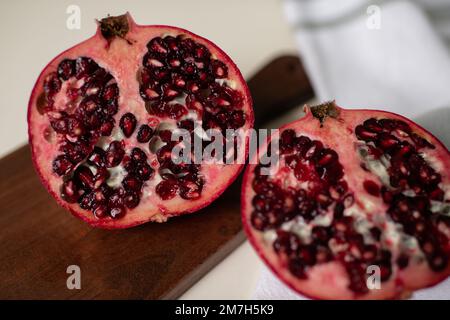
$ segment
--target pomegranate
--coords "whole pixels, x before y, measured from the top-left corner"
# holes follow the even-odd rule
[[[449,275],[450,235],[450,152],[431,134],[410,120],[389,112],[370,110],[344,110],[331,101],[315,107],[305,107],[305,116],[283,127],[260,147],[260,156],[254,159],[245,172],[242,191],[242,218],[247,235],[257,252],[276,275],[291,288],[309,297],[324,299],[386,299],[406,297],[415,290],[438,283]],[[263,161],[261,155],[268,155],[276,152],[275,162]]]
[[[238,68],[224,52],[211,42],[186,30],[169,26],[141,26],[136,24],[128,14],[115,17],[108,17],[99,21],[97,33],[91,38],[60,54],[45,67],[34,86],[28,106],[29,137],[34,165],[44,185],[60,205],[91,225],[104,228],[125,228],[151,221],[164,222],[170,217],[197,211],[217,198],[237,176],[243,165],[238,163],[174,163],[166,153],[181,141],[172,141],[171,134],[182,128],[196,135],[203,130],[250,129],[253,125],[253,114],[251,98],[246,84]],[[208,146],[207,137],[203,136],[203,148]]]

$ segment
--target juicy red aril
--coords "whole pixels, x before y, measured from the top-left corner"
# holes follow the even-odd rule
[[[111,84],[105,87],[104,91],[102,93],[102,99],[105,101],[109,101],[117,98],[119,94],[119,89],[116,83],[112,84]]]
[[[201,195],[202,185],[190,180],[180,181],[180,195],[183,199],[187,199],[192,200],[200,198]]]
[[[152,177],[154,173],[154,169],[149,165],[145,163],[138,165],[135,171],[136,176],[143,181],[147,181],[148,180]]]
[[[87,160],[88,164],[98,166],[96,167],[100,167],[104,165],[105,157],[105,151],[102,149],[98,147],[95,147],[91,154],[89,156]]]
[[[142,186],[142,182],[140,180],[133,176],[128,175],[128,176],[123,179],[122,184],[125,190],[130,191],[128,190],[134,191],[138,191],[140,190]]]
[[[136,127],[137,121],[135,116],[131,113],[126,113],[121,117],[119,125],[123,132],[126,137],[129,138],[133,133]]]
[[[176,181],[172,179],[167,179],[169,180],[164,180],[159,183],[156,187],[156,193],[162,198],[160,199],[167,200],[172,199],[177,194],[179,187],[177,181]]]
[[[78,202],[81,208],[85,210],[91,210],[93,206],[94,202],[93,193],[85,192],[78,200]]]
[[[81,57],[76,59],[75,68],[75,75],[77,79],[83,78],[89,74],[90,74],[97,70],[100,67],[90,58],[85,57]]]
[[[149,142],[154,133],[153,129],[149,126],[144,124],[139,128],[137,136],[137,141],[141,143],[144,143]]]
[[[57,77],[56,73],[51,73],[53,74],[48,75],[45,80],[44,83],[44,91],[46,94],[47,98],[51,98],[52,97],[60,90],[61,86],[61,80]]]
[[[79,166],[76,170],[74,174],[74,178],[80,185],[82,187],[89,190],[94,188],[94,176],[92,172],[88,167],[84,166]]]
[[[213,60],[211,64],[212,71],[215,77],[218,78],[226,78],[228,75],[228,69],[226,65],[220,61],[216,60]]]
[[[365,190],[370,194],[374,196],[379,196],[380,194],[380,187],[375,182],[370,180],[365,180],[363,184]]]
[[[108,207],[105,205],[98,205],[94,210],[94,215],[98,218],[103,218],[107,216],[108,214]]]
[[[119,165],[122,160],[125,153],[121,143],[118,141],[113,141],[111,143],[106,151],[105,160],[107,168],[108,167],[114,167],[118,165]]]
[[[113,207],[109,209],[109,214],[113,219],[117,219],[121,218],[125,215],[126,211],[124,207]]]
[[[100,126],[100,130],[99,130],[101,135],[103,136],[107,136],[111,135],[113,129],[115,124],[115,122],[113,118],[109,118]]]
[[[74,60],[66,59],[62,61],[61,61],[59,65],[58,66],[57,73],[60,79],[61,78],[63,80],[67,80],[72,77],[75,73],[75,62]]]
[[[79,196],[78,189],[74,182],[71,180],[67,180],[69,181],[64,182],[61,188],[61,195],[64,200],[69,203],[74,203],[78,200]]]
[[[133,192],[131,191],[126,194],[124,198],[124,202],[125,206],[129,209],[132,209],[138,206],[140,201],[139,195],[135,192]]]
[[[54,172],[60,176],[64,175],[68,173],[72,170],[74,166],[67,156],[63,155],[58,155],[53,161],[52,167]]]

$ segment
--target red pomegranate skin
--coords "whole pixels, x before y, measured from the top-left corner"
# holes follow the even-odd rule
[[[164,136],[163,125],[177,127],[187,114],[187,102],[183,100],[180,106],[173,107],[169,83],[176,72],[168,64],[168,54],[174,52],[164,43],[166,53],[159,52],[158,41],[172,41],[172,36],[179,43],[186,44],[183,58],[192,60],[188,62],[182,61],[181,68],[196,63],[195,73],[183,89],[179,89],[177,98],[187,96],[197,78],[201,77],[198,55],[204,55],[210,78],[203,89],[212,88],[218,98],[229,93],[237,102],[223,112],[240,116],[236,122],[228,116],[223,126],[237,126],[244,130],[252,128],[254,119],[251,97],[247,86],[240,72],[228,55],[210,41],[181,28],[162,25],[137,25],[128,13],[122,16],[105,18],[99,21],[96,35],[61,53],[44,68],[34,85],[28,105],[28,131],[33,163],[43,184],[58,204],[78,218],[96,227],[111,229],[129,228],[149,221],[164,222],[171,217],[194,212],[210,204],[232,183],[243,168],[243,164],[201,164],[200,168],[190,172],[191,181],[177,177],[170,183],[161,178],[161,164],[156,150],[150,150],[151,138]],[[82,113],[80,103],[92,94],[102,101],[100,106],[103,113],[111,112],[107,117],[102,114],[100,129],[95,117],[86,122],[73,120],[77,111]],[[124,183],[125,175],[132,173],[123,169],[135,146],[144,151],[146,158],[135,163],[141,175],[137,182],[134,175]],[[117,174],[120,178],[112,190],[105,187],[104,195],[98,193],[98,201],[88,197],[102,181],[93,170],[107,166],[106,180],[101,186],[110,183],[111,176]],[[87,166],[86,160],[100,144],[105,153],[111,148],[107,165],[103,161],[99,166]],[[154,84],[160,91],[160,99],[149,101],[147,95],[144,100],[142,90]],[[82,85],[95,77],[94,72],[103,81],[99,92],[89,86],[84,92]],[[148,64],[155,61],[150,59],[156,53],[164,56],[162,67]],[[201,125],[205,109],[196,112],[196,121]],[[50,120],[55,121],[62,114],[64,120],[59,128],[56,122],[50,125]],[[80,138],[86,139],[86,149],[80,150]],[[56,132],[53,126],[62,132],[69,129],[73,136]],[[61,65],[66,60],[75,64],[73,68]],[[168,70],[169,77],[154,80]],[[69,145],[71,150],[62,152],[62,144]],[[105,89],[108,84],[117,85],[118,92],[113,88]],[[69,163],[65,157],[56,158],[70,153],[71,157]],[[85,171],[89,167],[95,177],[92,183],[91,173]],[[134,121],[123,117],[130,112]],[[96,64],[84,64],[87,58]],[[72,140],[79,144],[75,152]],[[62,195],[63,180],[66,192]],[[85,103],[82,110],[89,110]],[[72,183],[77,171],[76,183]],[[193,49],[188,48],[194,42]],[[119,144],[110,144],[117,140]]]
[[[447,211],[450,200],[450,155],[446,147],[429,132],[407,118],[390,112],[374,110],[346,110],[331,102],[314,107],[304,106],[305,116],[280,128],[280,137],[272,137],[259,149],[264,155],[269,144],[280,140],[280,166],[275,166],[267,178],[260,177],[258,159],[254,158],[246,169],[244,176],[241,197],[242,220],[248,239],[260,257],[278,278],[296,292],[314,299],[392,299],[407,298],[416,290],[432,286],[446,279],[450,273],[449,257],[450,253],[450,225]],[[379,289],[368,289],[365,276],[360,272],[370,264],[380,267],[381,284]],[[312,153],[308,161],[303,157],[300,145],[305,141],[309,137],[309,143],[320,140],[323,144],[321,153]],[[388,179],[371,166],[384,156],[390,162],[385,169]],[[391,178],[403,165],[408,169],[400,179]],[[317,172],[334,172],[334,178],[317,177]],[[324,203],[315,191],[331,197],[330,203]],[[332,158],[333,150],[338,158],[329,162],[325,170],[319,166]],[[342,205],[344,196],[353,200],[348,207]],[[347,186],[341,195],[336,192],[338,184]],[[392,135],[402,144],[393,148]],[[363,159],[360,152],[369,146],[369,151]],[[279,139],[286,130],[284,141],[294,141],[291,145]],[[318,192],[307,187],[319,183]],[[431,207],[440,208],[442,212],[431,212]],[[291,201],[291,195],[298,196],[300,200]],[[418,163],[414,169],[409,166],[411,162]],[[393,129],[385,129],[394,122]],[[284,209],[292,207],[292,201],[297,209]],[[310,166],[304,171],[301,166]],[[355,220],[361,228],[357,230]]]

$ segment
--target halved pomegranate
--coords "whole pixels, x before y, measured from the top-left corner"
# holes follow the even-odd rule
[[[245,172],[242,193],[242,218],[248,237],[258,253],[278,277],[294,290],[310,297],[326,299],[383,299],[403,297],[418,289],[436,284],[450,275],[450,160],[449,151],[434,136],[406,118],[389,112],[370,110],[344,110],[333,102],[313,107],[305,107],[305,117],[281,127],[279,136],[272,136],[266,144],[260,148],[260,155],[267,154],[278,145],[278,162],[266,165],[257,157]]]
[[[32,92],[28,109],[29,137],[35,167],[47,189],[62,206],[91,225],[106,228],[125,228],[151,221],[164,222],[170,217],[198,210],[216,199],[236,177],[244,164],[173,163],[170,152],[177,141],[171,141],[171,133],[180,129],[190,130],[193,135],[210,128],[222,131],[229,129],[250,129],[253,124],[253,112],[250,94],[241,74],[229,57],[213,43],[186,30],[169,26],[139,26],[127,15],[102,19],[94,36],[59,55],[46,66],[39,77]],[[203,149],[208,145],[207,137],[203,136]]]

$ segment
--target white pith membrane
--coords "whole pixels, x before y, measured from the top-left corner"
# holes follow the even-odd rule
[[[303,136],[324,143],[324,149],[329,148],[336,151],[338,155],[337,162],[342,165],[344,174],[342,178],[348,185],[348,191],[339,196],[330,191],[328,195],[332,200],[331,204],[319,209],[318,199],[313,200],[319,213],[311,218],[303,215],[298,211],[291,214],[284,213],[287,217],[284,222],[271,224],[275,215],[269,215],[268,223],[254,206],[257,193],[252,185],[256,184],[258,165],[248,168],[248,183],[244,184],[243,197],[243,210],[248,213],[244,220],[250,239],[269,266],[288,284],[293,288],[312,297],[337,299],[362,298],[390,298],[407,295],[409,291],[432,284],[448,276],[450,269],[448,264],[450,231],[449,224],[437,221],[439,216],[448,219],[450,210],[450,186],[445,165],[448,159],[439,154],[437,148],[418,146],[406,133],[399,130],[391,132],[398,140],[410,143],[418,149],[417,153],[442,179],[436,186],[441,190],[442,199],[429,201],[429,209],[426,213],[426,221],[431,221],[434,239],[440,235],[440,242],[432,242],[436,255],[425,254],[424,250],[430,249],[426,235],[419,235],[426,238],[420,244],[416,235],[406,231],[403,223],[394,220],[390,212],[396,208],[383,200],[381,189],[407,197],[407,202],[419,195],[407,183],[405,187],[392,187],[390,179],[391,156],[386,153],[380,156],[368,150],[376,148],[374,141],[366,141],[357,138],[353,128],[343,126],[342,132],[337,128],[327,127],[327,121],[337,121],[333,119],[325,120],[324,127],[316,130],[312,124],[302,118],[297,125],[291,124],[280,129],[280,135],[286,130],[296,130],[296,140]],[[299,174],[300,178],[295,175],[295,164],[291,167],[285,162],[291,155],[302,156],[294,149],[281,155],[280,162],[271,167],[268,181],[273,182],[283,190],[284,194],[298,195],[300,189],[308,191],[313,184],[308,174],[316,169],[317,160],[300,160],[308,166],[313,165],[305,174]],[[352,239],[339,240],[337,223],[346,217],[352,217],[351,228],[363,238],[362,248],[375,245],[377,249],[375,258],[367,259],[361,246],[352,246]],[[382,279],[381,288],[371,287],[367,288],[366,281],[368,275],[365,270],[370,264],[380,267]],[[328,237],[326,244],[319,242],[312,234],[313,227],[325,227],[332,233]],[[336,203],[343,203],[348,195],[352,195],[354,202],[348,201],[341,218],[334,218]],[[374,182],[378,190],[378,195],[371,195],[363,185],[364,181]],[[341,159],[343,148],[350,140],[354,146],[354,157],[347,154]],[[434,263],[444,261],[438,270],[430,270],[429,259],[442,259]],[[307,250],[313,246],[312,255],[316,255],[315,261],[309,265]],[[413,208],[408,207],[405,214],[417,217],[420,213]],[[349,118],[352,111],[342,110],[342,124]],[[319,135],[321,130],[327,135],[334,134],[332,139],[322,140]],[[363,273],[355,271],[354,264],[363,266]],[[319,261],[319,254],[323,255],[331,253],[326,260]],[[389,118],[389,114],[380,113],[377,119]],[[426,133],[416,132],[420,136],[430,141]],[[364,285],[352,285],[351,277]],[[291,261],[302,261],[301,269]],[[355,124],[361,124],[368,118],[362,118]],[[391,253],[383,258],[382,250]],[[349,159],[359,161],[353,164]],[[420,194],[427,197],[429,192]],[[279,247],[283,240],[286,245]],[[308,121],[313,122],[311,114]],[[285,207],[287,198],[283,198]],[[374,227],[380,231],[373,232]],[[351,152],[348,148],[343,152]],[[377,240],[377,232],[381,236]],[[417,277],[418,272],[423,278]],[[333,145],[327,144],[331,140]]]
[[[129,158],[133,149],[137,147],[145,153],[147,160],[137,163],[149,165],[152,171],[149,179],[138,179],[143,186],[133,192],[139,196],[139,207],[128,208],[124,205],[120,205],[125,211],[114,218],[108,214],[100,216],[92,214],[97,205],[82,209],[76,201],[61,201],[62,205],[84,220],[94,225],[107,228],[117,228],[133,226],[150,220],[161,222],[172,216],[194,211],[206,205],[217,197],[237,174],[243,164],[200,164],[196,179],[198,193],[184,171],[174,174],[168,169],[160,169],[161,164],[156,152],[167,144],[158,136],[176,131],[182,120],[191,120],[194,124],[196,133],[200,132],[203,124],[201,111],[190,108],[186,103],[187,93],[181,89],[172,99],[165,100],[167,105],[181,104],[185,111],[179,116],[164,114],[157,115],[146,108],[144,99],[140,94],[141,78],[145,54],[151,50],[147,45],[152,39],[169,36],[191,39],[196,46],[206,46],[211,60],[223,63],[226,75],[209,80],[221,87],[228,88],[240,98],[239,104],[229,103],[218,110],[239,110],[243,115],[245,123],[239,127],[246,129],[252,126],[253,118],[250,99],[245,83],[236,67],[222,51],[206,40],[193,35],[184,30],[165,26],[143,27],[136,25],[127,14],[130,25],[130,35],[133,41],[116,38],[106,46],[107,41],[101,37],[100,31],[90,39],[57,58],[49,65],[37,81],[35,95],[31,97],[29,116],[33,120],[30,124],[30,140],[38,171],[52,194],[59,200],[63,182],[75,180],[73,174],[79,167],[87,167],[94,177],[99,171],[96,165],[86,162],[95,146],[106,152],[113,141],[119,141],[125,153],[119,164],[105,168],[109,175],[102,185],[110,187],[113,191],[121,189],[124,178],[130,175],[136,176],[135,171],[127,171],[125,163]],[[64,152],[59,150],[61,142],[65,140],[78,143],[80,137],[57,133],[50,125],[50,118],[55,119],[61,116],[61,111],[71,115],[78,109],[80,101],[86,97],[98,93],[99,89],[88,89],[85,95],[70,99],[67,91],[80,88],[88,78],[76,79],[74,75],[67,79],[58,78],[56,72],[63,61],[68,60],[75,64],[81,59],[90,59],[113,77],[106,83],[102,86],[117,83],[119,93],[116,98],[119,110],[111,116],[115,123],[110,135],[102,136],[93,135],[89,144],[89,152],[80,160],[73,163],[72,168],[62,175],[56,174],[52,167],[53,160]],[[173,195],[164,200],[155,192],[156,186],[165,180],[161,175],[175,179],[176,189]],[[128,111],[136,118],[136,124],[129,137],[125,136],[123,129],[119,125],[123,117]],[[61,88],[50,95],[44,93],[44,85],[53,77],[61,80]],[[145,124],[153,130],[149,141],[138,143],[137,138],[140,127]],[[93,189],[98,190],[98,183],[94,188],[77,187],[78,201]],[[185,192],[190,198],[180,196],[181,192]],[[106,206],[109,211],[111,207],[107,198]],[[190,186],[194,191],[188,194]]]

